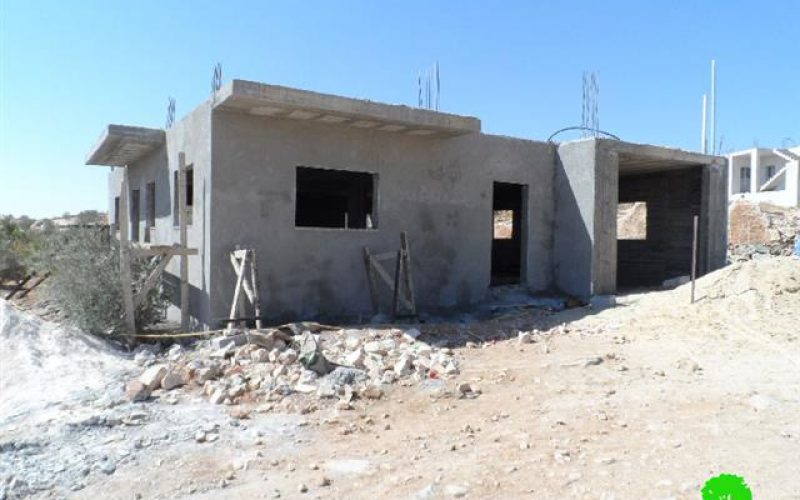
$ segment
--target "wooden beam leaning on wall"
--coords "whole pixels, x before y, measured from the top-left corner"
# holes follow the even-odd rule
[[[373,254],[368,247],[364,247],[364,257],[370,296],[375,315],[380,312],[378,278],[387,286],[392,294],[392,314],[395,318],[403,316],[417,316],[409,245],[407,233],[401,232],[401,250],[377,254]],[[392,278],[380,262],[395,259],[394,279]],[[406,308],[405,312],[401,312],[401,306]]]
[[[131,257],[129,237],[130,226],[129,219],[129,212],[130,208],[128,199],[129,193],[128,166],[124,166],[123,171],[122,187],[120,194],[119,222],[120,224],[119,229],[120,237],[119,241],[120,253],[120,276],[122,283],[122,290],[126,329],[129,334],[136,334],[135,314],[135,310],[133,298],[133,281],[131,267]]]
[[[187,189],[187,182],[185,153],[179,152],[178,156],[179,170],[179,234],[180,247],[186,249],[188,245],[188,232],[187,228],[188,210],[186,197]],[[188,255],[181,255],[180,264],[180,281],[181,285],[180,292],[181,328],[185,332],[189,327],[189,296],[188,273]]]

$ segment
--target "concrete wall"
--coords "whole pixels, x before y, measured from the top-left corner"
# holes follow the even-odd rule
[[[555,285],[563,292],[580,297],[610,293],[615,290],[616,276],[616,210],[617,204],[618,162],[616,153],[596,140],[583,140],[561,144],[558,149],[558,158],[555,176],[555,195],[556,205],[554,239],[554,261]]]
[[[365,244],[377,253],[398,249],[400,231],[409,231],[418,307],[424,311],[463,307],[482,299],[489,285],[492,231],[492,181],[513,182],[528,185],[526,284],[535,291],[547,288],[551,281],[551,223],[554,210],[552,189],[554,150],[545,143],[476,134],[447,139],[423,137],[292,120],[262,117],[217,110],[213,119],[213,202],[214,238],[211,243],[212,317],[227,315],[235,280],[227,255],[234,245],[256,248],[265,313],[278,317],[311,317],[318,314],[329,315],[372,314],[362,253]],[[295,167],[308,166],[377,173],[377,230],[294,228],[295,195]],[[384,296],[384,310],[388,310],[388,296]]]
[[[193,323],[198,327],[209,325],[209,294],[211,289],[208,270],[210,263],[208,248],[211,233],[210,200],[211,189],[210,106],[206,104],[201,106],[166,132],[166,145],[148,156],[128,167],[129,189],[140,189],[140,241],[144,242],[146,227],[146,185],[150,182],[156,182],[156,227],[150,230],[150,244],[173,244],[179,242],[179,229],[173,223],[173,194],[177,188],[174,184],[173,172],[178,170],[178,152],[185,152],[187,165],[192,165],[194,172],[194,194],[193,223],[188,228],[188,245],[199,250],[199,255],[189,257],[190,308]],[[169,319],[178,321],[180,299],[179,274],[180,258],[174,257],[165,271],[165,284],[173,305],[168,310]],[[114,198],[119,196],[122,180],[123,168],[114,168],[109,175],[109,213],[113,218]]]

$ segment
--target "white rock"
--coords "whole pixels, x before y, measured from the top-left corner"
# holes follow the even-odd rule
[[[259,349],[256,349],[250,353],[250,358],[253,362],[258,363],[262,363],[269,362],[269,351],[260,347]]]
[[[358,336],[354,335],[348,335],[345,340],[345,347],[349,352],[356,349],[361,345],[361,340]]]
[[[211,396],[209,401],[213,404],[222,404],[227,397],[226,391],[222,388],[217,388]]]
[[[189,382],[190,378],[187,370],[183,368],[172,368],[165,374],[160,383],[162,388],[166,390],[171,390],[177,387],[185,385]]]
[[[349,365],[358,368],[364,368],[365,353],[363,349],[359,347],[354,350],[346,355],[345,361]]]
[[[394,365],[393,370],[395,374],[399,377],[403,377],[407,376],[411,374],[413,370],[412,362],[410,356],[404,354],[398,359]]]
[[[418,329],[414,328],[410,328],[403,333],[403,337],[406,341],[410,343],[414,343],[421,334],[421,333]]]
[[[230,346],[236,347],[243,345],[247,343],[247,335],[242,333],[238,334],[218,336],[211,339],[211,345],[213,349],[218,350],[226,348]]]
[[[156,356],[151,350],[143,349],[135,354],[134,359],[137,364],[141,366],[147,366],[155,362]]]
[[[289,365],[293,363],[297,360],[297,352],[293,349],[290,348],[283,351],[278,357],[278,362],[284,365]]]
[[[150,395],[150,390],[147,389],[146,385],[139,380],[133,380],[126,385],[125,394],[127,399],[133,402],[146,400]]]
[[[533,342],[533,338],[530,332],[519,332],[518,337],[518,342],[521,344],[526,344],[531,343]]]
[[[147,387],[148,391],[152,391],[159,387],[162,379],[167,374],[167,369],[163,366],[152,366],[145,371],[138,379]]]
[[[383,345],[377,341],[372,341],[364,344],[363,348],[366,353],[378,355],[382,356],[386,355],[388,351],[384,349]]]
[[[185,352],[183,348],[180,344],[173,344],[168,351],[167,356],[170,361],[176,361],[182,357]]]

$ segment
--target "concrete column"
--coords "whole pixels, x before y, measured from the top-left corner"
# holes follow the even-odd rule
[[[756,148],[751,151],[751,166],[750,164],[751,171],[751,175],[750,182],[751,180],[750,193],[756,193],[758,192],[760,169],[760,159],[759,150],[760,149]]]

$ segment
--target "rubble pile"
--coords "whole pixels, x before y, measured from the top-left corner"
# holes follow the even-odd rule
[[[199,342],[192,350],[175,344],[166,352],[157,354],[151,346],[141,346],[134,358],[145,370],[136,378],[126,384],[126,398],[131,401],[145,401],[153,395],[163,396],[179,388],[188,391],[198,391],[213,404],[237,405],[242,403],[263,404],[260,408],[266,411],[282,403],[285,410],[294,405],[303,413],[315,410],[319,401],[329,401],[341,409],[349,409],[354,399],[380,399],[391,384],[456,376],[459,372],[458,361],[450,348],[430,344],[421,340],[419,329],[363,329],[324,331],[313,334],[309,329],[292,336],[281,330],[234,330],[223,332],[213,339]]]
[[[757,204],[739,200],[732,205],[730,211],[729,249],[729,257],[732,262],[739,262],[772,256],[790,256],[794,251],[797,239],[800,238],[800,209],[780,207],[765,203]]]

